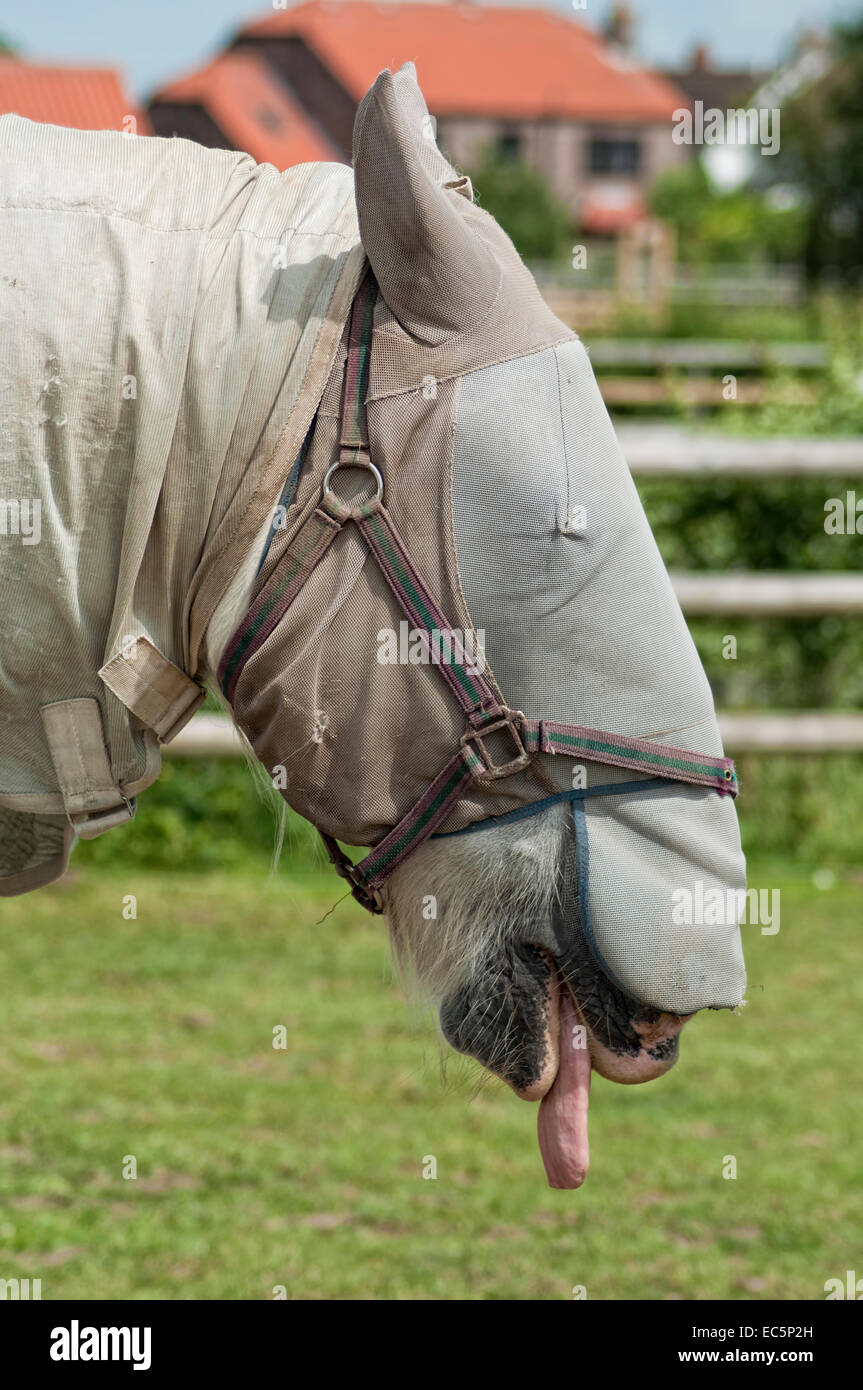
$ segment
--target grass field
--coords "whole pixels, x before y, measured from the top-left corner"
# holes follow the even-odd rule
[[[861,1184],[859,874],[828,882],[772,864],[753,864],[749,882],[782,890],[782,927],[775,937],[745,927],[750,982],[744,1011],[703,1015],[687,1027],[678,1068],[658,1083],[633,1089],[595,1081],[592,1108],[592,1172],[580,1193],[555,1193],[547,1189],[535,1139],[536,1110],[455,1058],[443,1076],[435,1036],[406,1009],[392,980],[384,929],[348,900],[321,924],[340,888],[328,873],[183,875],[79,867],[68,882],[2,905],[0,912],[0,1278],[42,1278],[42,1298],[270,1299],[281,1284],[290,1298],[568,1299],[577,1284],[592,1298],[822,1298],[825,1279],[863,1268]],[[137,896],[137,919],[123,918],[123,897]],[[737,1180],[722,1177],[725,1155],[737,1157]],[[427,1155],[437,1158],[437,1180],[422,1177]],[[286,1028],[286,1048],[273,1049],[273,1028]],[[122,1176],[130,1155],[137,1161],[137,1178]]]

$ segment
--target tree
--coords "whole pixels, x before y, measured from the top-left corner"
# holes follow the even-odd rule
[[[573,234],[573,220],[569,208],[556,197],[543,176],[520,160],[510,158],[493,147],[484,151],[475,167],[470,171],[477,202],[495,217],[510,237],[525,260],[552,260],[569,255]]]
[[[851,285],[859,286],[863,277],[863,18],[850,25],[837,25],[832,34],[833,64],[824,77],[782,108],[782,160],[788,176],[806,193],[807,209],[804,261],[808,279],[813,283],[832,273]]]

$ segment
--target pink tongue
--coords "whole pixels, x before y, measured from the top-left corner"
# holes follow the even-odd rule
[[[560,1057],[558,1073],[552,1087],[541,1101],[538,1118],[538,1135],[540,1148],[550,1187],[561,1189],[579,1188],[584,1181],[589,1167],[588,1128],[588,1112],[591,1071],[590,1053],[569,992],[564,986],[559,986],[559,1053]]]

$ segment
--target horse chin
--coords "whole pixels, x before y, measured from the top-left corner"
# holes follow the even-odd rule
[[[457,1050],[471,1056],[504,1081],[522,1099],[539,1103],[537,1122],[538,1142],[550,1187],[573,1190],[584,1183],[589,1167],[588,1112],[592,1073],[629,1086],[654,1079],[670,1069],[677,1059],[679,1033],[686,1019],[640,1002],[621,989],[589,947],[578,913],[560,913],[532,932],[533,942],[497,936],[466,978],[445,993],[439,1010],[443,1036]]]
[[[507,1083],[519,1098],[536,1103],[550,1092],[557,1078],[563,1049],[587,1048],[592,1071],[619,1084],[640,1084],[665,1074],[677,1062],[680,1031],[688,1018],[639,1004],[605,980],[605,988],[598,992],[596,977],[581,981],[583,988],[544,947],[532,946],[509,950],[486,972],[445,999],[439,1012],[444,1036],[456,1050],[470,1055]],[[567,1037],[562,1036],[562,998],[568,996]]]
[[[636,1052],[618,1052],[604,1045],[589,1028],[588,1033],[592,1069],[607,1079],[622,1084],[638,1084],[655,1079],[669,1071],[678,1060],[680,1031],[690,1015],[685,1016],[650,1010],[651,1019],[635,1018],[631,1021],[633,1032],[642,1040]]]
[[[516,942],[500,950],[464,982],[445,996],[440,1006],[440,1024],[445,1039],[458,1051],[475,1058],[488,1070],[507,1082],[516,1094],[527,1100],[540,1100],[554,1083],[559,1064],[559,995],[554,967],[544,949]]]
[[[570,976],[554,961],[560,989],[565,990],[571,1003],[571,1010],[590,1056],[591,1069],[606,1079],[621,1084],[639,1084],[655,1079],[669,1071],[677,1063],[679,1052],[679,1036],[684,1023],[693,1015],[672,1014],[640,1003],[602,977],[605,988],[598,992],[596,974],[580,983],[579,977]],[[565,1046],[561,1038],[558,1051]]]

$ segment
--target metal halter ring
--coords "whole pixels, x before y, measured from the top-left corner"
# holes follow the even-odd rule
[[[384,481],[382,475],[373,462],[369,461],[345,461],[337,460],[328,469],[323,480],[322,495],[326,494],[330,489],[331,479],[337,470],[345,468],[352,468],[370,471],[375,479],[376,487],[376,500],[381,501],[384,493]]]

